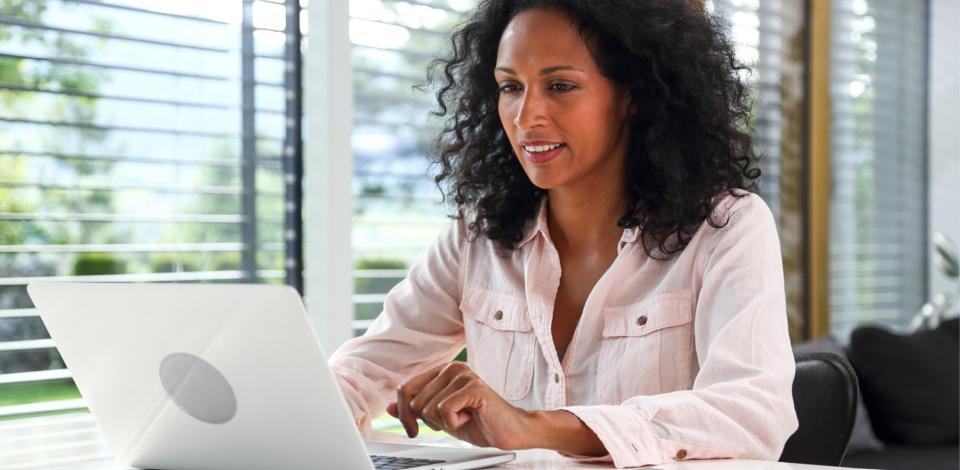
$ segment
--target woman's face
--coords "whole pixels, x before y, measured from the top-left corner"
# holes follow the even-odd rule
[[[532,9],[517,14],[506,28],[499,43],[495,76],[500,92],[498,107],[500,120],[517,157],[532,183],[543,189],[578,187],[595,188],[599,185],[622,184],[628,134],[626,120],[629,98],[601,73],[578,29],[563,13],[554,10]]]

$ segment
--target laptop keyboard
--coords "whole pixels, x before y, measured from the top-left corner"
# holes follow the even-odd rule
[[[434,464],[439,464],[445,462],[441,460],[417,459],[400,457],[377,455],[370,455],[374,465],[377,470],[396,470],[405,469]]]

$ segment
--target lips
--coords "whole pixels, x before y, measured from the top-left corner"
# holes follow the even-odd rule
[[[529,161],[536,164],[541,164],[546,163],[554,159],[562,153],[565,149],[566,145],[560,142],[536,141],[522,141],[520,144],[521,150],[525,158]]]

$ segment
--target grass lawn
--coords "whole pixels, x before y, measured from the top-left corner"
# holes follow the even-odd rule
[[[72,381],[52,382],[0,385],[0,407],[50,401],[68,400],[81,398],[80,394]],[[0,417],[0,421],[23,418],[82,411],[82,410],[70,410],[43,412],[24,415],[15,415]]]
[[[16,384],[0,386],[0,406],[7,406],[38,402],[64,400],[81,398],[80,394],[72,381],[61,381],[55,382]],[[373,421],[379,426],[387,426],[379,429],[380,431],[398,433],[404,433],[403,429],[399,422],[388,414],[385,414]],[[422,423],[420,429],[420,435],[435,436],[447,436],[445,432],[434,431]],[[53,414],[58,412],[41,414]],[[12,417],[4,419],[17,418]]]
[[[0,386],[0,406],[4,406],[17,405],[36,402],[75,399],[80,398],[80,394],[72,381],[62,381],[58,382],[32,383],[6,385]]]
[[[388,432],[402,434],[406,434],[402,426],[396,418],[394,418],[388,414],[385,414],[373,421],[378,431]],[[419,436],[449,436],[448,434],[442,431],[435,431],[421,422],[419,426]],[[380,425],[387,426],[383,428],[379,428]]]

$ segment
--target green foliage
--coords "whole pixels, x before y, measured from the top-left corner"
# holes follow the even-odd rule
[[[32,222],[6,222],[0,224],[0,245],[13,245],[23,243],[32,236],[36,237],[41,233]],[[22,181],[26,179],[26,160],[21,156],[11,156],[0,160],[0,181]],[[29,206],[20,198],[15,197],[16,188],[0,186],[0,213],[23,213],[29,211]]]
[[[166,227],[163,238],[180,240],[187,243],[216,242],[235,240],[238,234],[238,228],[231,224],[184,224],[177,226],[173,225]],[[201,214],[239,214],[242,210],[241,195],[196,195],[185,205],[186,212]],[[209,165],[191,184],[197,187],[236,187],[242,184],[239,166],[235,168],[213,165]],[[209,157],[211,161],[238,161],[239,157],[232,146],[226,142],[220,142],[213,149]]]
[[[354,282],[354,292],[359,293],[387,293],[401,278],[357,278]],[[407,269],[406,261],[396,259],[380,258],[360,258],[355,263],[354,268],[358,270],[389,269]],[[379,311],[379,307],[374,307]],[[357,307],[362,310],[361,306]]]
[[[13,18],[20,20],[35,22],[39,21],[46,10],[45,0],[0,0],[0,16]],[[0,26],[0,42],[7,41],[13,37],[7,26]],[[41,37],[39,33],[31,33],[30,39],[35,39]]]
[[[355,262],[354,267],[356,269],[406,269],[407,267],[406,262],[398,259],[380,258],[360,258]]]
[[[72,274],[77,276],[86,275],[98,275],[121,274],[126,272],[126,262],[110,254],[92,253],[82,255],[77,258],[74,263]]]
[[[0,81],[11,84],[23,84],[23,74],[21,67],[22,59],[10,57],[0,57]],[[5,91],[5,97],[13,95],[9,91]],[[4,31],[1,28],[0,31]]]
[[[399,421],[388,414],[385,413],[374,421],[375,424],[380,431],[401,434],[406,433]],[[435,431],[425,424],[421,422],[418,422],[419,436],[449,436],[445,431]]]
[[[53,62],[41,67],[27,67],[29,60],[3,56],[0,60],[0,83],[55,90],[97,93],[100,87],[109,77],[104,71]],[[50,100],[40,100],[37,93],[17,90],[0,90],[0,105],[5,116],[93,124],[97,114],[97,98],[60,95]],[[30,199],[24,195],[29,192],[16,186],[0,187],[0,212],[110,212],[112,208],[111,194],[101,191],[89,191],[82,194],[42,190],[40,198]],[[37,243],[58,243],[109,242],[101,232],[107,229],[102,225],[86,224],[75,225],[72,229],[63,224],[42,231],[34,222],[0,223],[0,244],[17,244],[29,241]],[[0,43],[36,45],[54,57],[82,60],[97,52],[71,40],[69,34],[0,24]],[[55,152],[77,153],[85,142],[100,141],[107,136],[104,130],[80,127],[76,132],[54,127],[43,131],[30,145]],[[0,156],[0,181],[20,183],[31,181],[25,163],[26,157],[9,151],[22,147],[21,136],[0,130],[0,146],[8,152]],[[0,0],[0,16],[33,23],[43,23],[48,4],[47,0]],[[81,176],[109,173],[113,163],[84,160],[59,160],[57,166]],[[95,29],[108,33],[113,26],[108,21],[95,19]]]
[[[32,383],[4,385],[0,387],[0,406],[18,405],[28,403],[63,400],[80,398],[80,394],[72,381],[63,381],[62,382]]]
[[[155,273],[184,272],[199,271],[200,269],[195,261],[182,255],[162,254],[153,258],[150,264],[150,271]]]
[[[236,252],[216,253],[212,258],[211,267],[212,270],[237,270],[241,269],[242,260],[241,259],[241,254]]]
[[[354,292],[360,294],[381,294],[386,293],[402,279],[402,277],[391,277],[389,278],[355,278],[354,283]],[[355,261],[354,268],[358,270],[391,269],[406,269],[407,265],[405,261],[397,259],[381,258],[361,258]],[[355,318],[364,320],[376,318],[382,310],[382,305],[377,303],[363,303],[355,305],[354,314]]]
[[[361,195],[368,196],[382,196],[386,194],[386,188],[381,184],[364,184],[361,189]]]
[[[41,18],[46,8],[43,0],[0,0],[0,16],[35,22]],[[24,77],[23,66],[23,59],[11,57],[1,57],[0,62],[0,82],[15,85],[22,85],[26,83],[28,77]],[[43,37],[38,30],[19,28],[17,39],[23,42],[42,42]],[[0,93],[0,105],[11,109],[20,93],[3,89]],[[7,25],[0,24],[0,43],[4,43],[14,39],[14,34]]]

